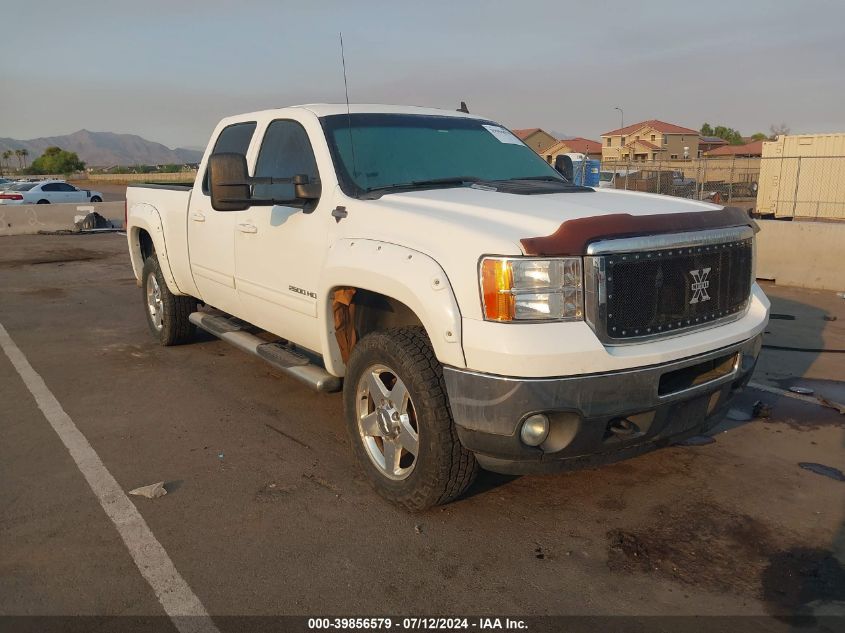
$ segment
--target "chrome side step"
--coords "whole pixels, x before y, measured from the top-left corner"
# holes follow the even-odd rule
[[[228,343],[263,360],[280,371],[319,391],[330,392],[340,391],[342,384],[341,379],[328,373],[324,368],[310,361],[308,357],[281,343],[268,342],[247,331],[245,322],[220,315],[198,312],[189,315],[189,320],[198,327]]]

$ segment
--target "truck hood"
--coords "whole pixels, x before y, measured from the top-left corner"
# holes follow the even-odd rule
[[[553,234],[564,221],[613,214],[650,215],[718,210],[718,205],[667,196],[607,189],[547,194],[523,195],[465,187],[390,194],[371,201],[356,201],[355,206],[363,205],[362,215],[366,217],[369,236],[382,233],[379,238],[413,247],[433,255],[447,242],[465,247],[484,241],[487,245],[477,244],[483,253],[521,254],[520,239]],[[378,227],[383,227],[390,235],[384,234]],[[511,246],[507,251],[502,251],[506,244]]]

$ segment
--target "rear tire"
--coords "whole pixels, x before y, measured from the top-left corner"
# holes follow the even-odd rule
[[[354,455],[372,485],[382,497],[411,511],[418,511],[456,499],[472,484],[479,470],[473,454],[461,445],[452,418],[441,366],[435,355],[425,331],[420,327],[403,327],[370,333],[361,339],[351,351],[344,383],[344,404],[348,430]]]
[[[98,196],[92,196],[90,200],[91,203],[98,203],[102,202],[102,199]]]
[[[152,254],[145,260],[142,275],[142,294],[148,326],[161,345],[168,346],[181,344],[191,341],[194,337],[197,328],[189,321],[189,315],[197,309],[197,299],[188,296],[174,295],[169,289],[164,279],[156,256]]]
[[[37,204],[50,204],[50,201],[45,199],[40,199],[42,200],[38,200]]]

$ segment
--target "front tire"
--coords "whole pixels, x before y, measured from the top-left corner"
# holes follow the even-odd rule
[[[98,203],[102,202],[102,199],[98,196],[92,196],[90,200],[91,203]]]
[[[344,401],[348,430],[354,455],[376,491],[385,498],[411,511],[418,511],[454,500],[464,492],[475,479],[478,469],[474,455],[461,445],[452,419],[441,366],[422,327],[404,327],[369,333],[354,346],[349,359],[344,385]]]
[[[197,301],[193,297],[174,295],[169,289],[163,277],[156,255],[151,255],[145,260],[142,275],[142,294],[148,326],[161,345],[168,346],[181,344],[191,341],[194,337],[197,328],[189,321],[189,315],[197,309]]]

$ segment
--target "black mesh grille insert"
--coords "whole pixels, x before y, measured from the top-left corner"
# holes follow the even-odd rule
[[[745,308],[750,294],[752,255],[752,241],[748,239],[729,243],[678,249],[668,249],[649,252],[612,254],[606,257],[607,335],[615,339],[626,339],[659,334],[682,329],[700,327],[710,322],[738,313]]]

